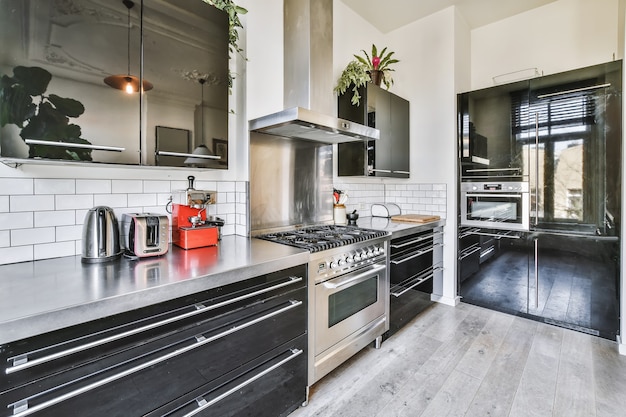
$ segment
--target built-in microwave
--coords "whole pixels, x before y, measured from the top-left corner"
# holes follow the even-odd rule
[[[461,226],[466,226],[510,230],[529,230],[529,220],[530,209],[529,186],[528,182],[461,182],[461,217],[460,222]]]

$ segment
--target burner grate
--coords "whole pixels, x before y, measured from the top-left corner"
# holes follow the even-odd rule
[[[283,232],[273,233],[257,236],[258,238],[309,250],[311,252],[317,252],[368,240],[386,236],[388,232],[377,230],[360,228],[356,226],[324,225],[320,226],[313,226],[301,229]]]

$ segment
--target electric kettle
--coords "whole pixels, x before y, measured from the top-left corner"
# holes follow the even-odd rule
[[[109,207],[105,206],[98,206],[89,210],[86,215],[83,226],[82,241],[82,262],[89,263],[95,263],[111,261],[119,258],[123,251],[120,244],[120,237],[118,223],[113,210]]]

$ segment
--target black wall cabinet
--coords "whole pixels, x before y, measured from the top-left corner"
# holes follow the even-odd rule
[[[409,178],[410,170],[409,102],[398,96],[373,84],[369,83],[364,87],[360,88],[361,102],[357,107],[351,103],[352,93],[341,95],[338,100],[338,117],[379,129],[381,134],[380,139],[375,141],[343,143],[338,145],[338,176],[369,176],[403,178]]]

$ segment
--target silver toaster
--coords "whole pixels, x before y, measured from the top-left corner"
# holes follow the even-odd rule
[[[123,215],[122,228],[122,232],[126,254],[131,256],[142,257],[158,256],[167,253],[169,246],[169,220],[166,215],[147,213],[126,213]]]

